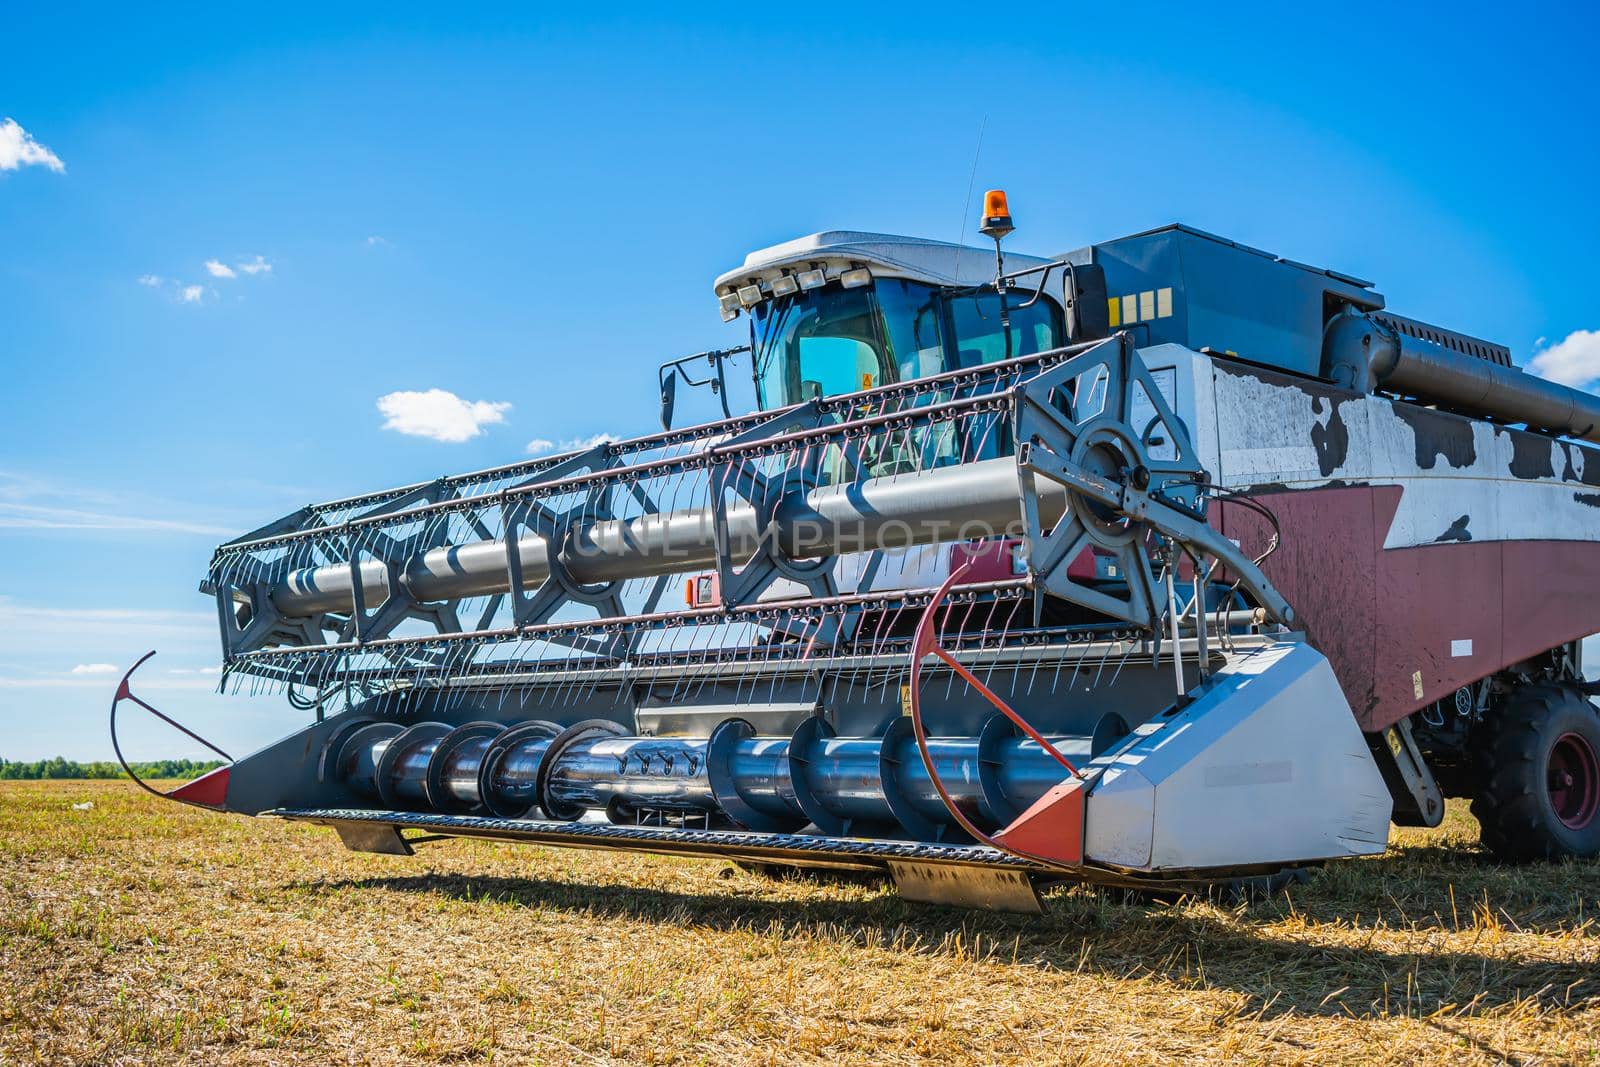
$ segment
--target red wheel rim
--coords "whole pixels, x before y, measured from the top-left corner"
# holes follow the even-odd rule
[[[1600,760],[1588,739],[1574,731],[1559,736],[1550,752],[1547,789],[1554,812],[1563,825],[1574,830],[1584,829],[1593,821],[1600,806]]]

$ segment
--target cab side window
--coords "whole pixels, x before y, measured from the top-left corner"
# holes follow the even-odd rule
[[[1007,358],[1006,337],[1001,325],[999,294],[991,291],[953,297],[947,302],[957,364],[964,368],[998,361]],[[1014,292],[1007,295],[1010,324],[1010,357],[1030,355],[1059,346],[1064,332],[1059,311],[1052,302],[1042,299],[1028,307],[1024,307],[1030,296],[1025,292]]]

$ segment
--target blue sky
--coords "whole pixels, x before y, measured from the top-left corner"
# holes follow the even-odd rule
[[[1600,20],[1589,5],[1426,9],[1358,19],[1276,5],[1225,15],[1211,7],[923,6],[837,14],[818,8],[703,7],[693,16],[608,5],[605,15],[275,6],[269,19],[253,9],[48,6],[8,13],[0,102],[0,185],[0,756],[107,756],[104,713],[118,669],[155,647],[141,690],[242,753],[299,724],[285,703],[212,695],[217,649],[210,603],[195,591],[214,544],[311,501],[518,459],[530,444],[646,431],[654,424],[653,368],[662,358],[739,340],[717,317],[709,282],[751,248],[833,226],[959,238],[981,128],[975,183],[1010,190],[1018,250],[1048,254],[1177,219],[1292,257],[1373,278],[1398,311],[1504,342],[1569,380],[1590,381],[1600,361],[1594,251],[1600,244],[1594,60]],[[192,754],[181,739],[135,730],[136,755]],[[378,398],[436,389],[464,402],[393,401],[386,417]]]

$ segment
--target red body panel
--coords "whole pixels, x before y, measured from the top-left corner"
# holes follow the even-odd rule
[[[1282,545],[1262,567],[1294,606],[1312,644],[1328,657],[1363,730],[1381,730],[1419,708],[1508,665],[1600,629],[1600,543],[1577,541],[1509,541],[1453,542],[1386,550],[1383,546],[1404,490],[1393,485],[1333,487],[1259,494],[1282,523]],[[1217,526],[1253,554],[1264,548],[1270,532],[1264,520],[1240,507],[1222,503],[1218,511]]]
[[[963,581],[970,584],[975,583],[1007,580],[1016,576],[1014,565],[1014,552],[1018,543],[1014,538],[971,542],[960,542],[951,546],[949,564],[950,573],[966,569]]]

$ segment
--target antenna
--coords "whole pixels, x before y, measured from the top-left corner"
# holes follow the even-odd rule
[[[987,120],[987,113],[981,121],[962,212],[962,221],[958,232],[957,249],[954,271],[955,278],[959,283],[959,266],[964,246],[965,234],[969,221],[969,214],[976,173],[978,167]]]

